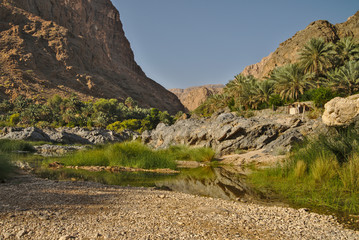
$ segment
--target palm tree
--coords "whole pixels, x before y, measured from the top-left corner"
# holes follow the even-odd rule
[[[318,88],[320,84],[320,76],[324,74],[322,73],[332,65],[333,57],[335,53],[333,45],[331,43],[327,43],[322,39],[313,38],[307,42],[307,43],[299,53],[300,65],[303,66],[305,73],[314,73],[314,79],[317,84]]]
[[[336,89],[338,91],[343,92],[349,95],[350,95],[359,90],[359,62],[357,61],[348,61],[345,65],[332,71],[328,72],[327,77],[329,81],[330,79],[330,85]]]
[[[282,67],[275,69],[272,73],[270,79],[276,82],[275,85],[275,90],[280,94],[281,98],[286,100],[291,99],[298,100],[299,96],[304,93],[304,91],[310,87],[313,87],[313,84],[309,80],[314,75],[310,73],[304,73],[304,69],[297,64],[289,64]]]
[[[258,79],[257,79],[251,75],[250,75],[246,77],[244,82],[242,84],[241,90],[239,96],[239,101],[240,105],[244,107],[246,109],[252,108],[253,109],[257,109],[259,103],[256,98],[257,94],[257,91],[256,93]]]
[[[345,37],[336,43],[336,49],[335,49],[340,61],[340,64],[343,64],[347,61],[351,61],[358,60],[359,58],[359,44],[356,43],[352,37]]]
[[[214,112],[219,109],[227,107],[226,106],[226,96],[223,94],[215,94],[211,96],[207,99],[207,103],[208,109],[212,112]]]
[[[269,103],[270,96],[274,93],[274,81],[270,80],[271,79],[267,79],[263,81],[258,81],[256,85],[257,88],[255,89],[256,95],[256,99],[261,103]]]
[[[224,91],[226,93],[229,95],[233,96],[234,98],[238,98],[240,94],[242,87],[243,83],[247,80],[247,77],[241,74],[239,74],[235,76],[233,80],[229,81],[229,83],[227,83],[225,88]]]

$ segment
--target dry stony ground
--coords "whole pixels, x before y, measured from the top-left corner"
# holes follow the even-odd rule
[[[0,239],[359,239],[359,233],[352,230],[345,229],[332,217],[289,208],[263,206],[196,196],[181,193],[155,190],[150,188],[141,188],[110,186],[87,182],[70,182],[39,179],[29,175],[22,175],[6,183],[0,184]]]

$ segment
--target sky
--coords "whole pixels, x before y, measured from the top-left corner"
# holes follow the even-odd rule
[[[120,13],[120,18],[125,32],[135,56],[135,60],[142,68],[146,75],[166,88],[184,88],[209,84],[226,84],[247,66],[258,62],[277,48],[280,43],[291,37],[298,31],[303,29],[312,22],[316,20],[327,20],[333,24],[344,22],[359,10],[359,0],[235,0],[111,0]]]

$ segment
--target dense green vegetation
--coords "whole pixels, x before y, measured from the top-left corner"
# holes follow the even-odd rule
[[[331,129],[329,133],[321,134],[313,139],[309,139],[301,145],[296,147],[285,164],[277,167],[259,171],[254,173],[250,177],[255,186],[265,191],[273,191],[287,198],[292,202],[304,206],[325,207],[337,211],[341,211],[355,214],[359,214],[359,131],[355,128],[351,127],[349,128]]]
[[[58,159],[58,161],[70,166],[120,166],[140,168],[148,169],[165,168],[175,169],[176,165],[175,160],[211,161],[214,156],[214,151],[208,148],[191,148],[183,146],[177,147],[170,147],[169,149],[159,150],[153,150],[138,142],[134,141],[132,142],[127,142],[119,143],[98,147],[92,150],[80,151],[68,156]]]
[[[275,68],[267,78],[263,79],[258,79],[252,76],[238,75],[226,85],[223,94],[215,95],[210,98],[193,112],[203,116],[207,116],[223,108],[228,107],[233,111],[245,111],[253,109],[262,109],[270,107],[279,106],[297,101],[305,101],[312,100],[317,107],[322,107],[327,101],[336,96],[346,96],[359,92],[359,44],[352,38],[348,37],[340,40],[334,43],[314,38],[307,42],[303,48],[298,53],[298,62]]]
[[[73,127],[77,126],[84,127],[98,127],[107,128],[116,131],[121,131],[125,129],[135,130],[140,132],[147,129],[152,129],[156,127],[158,123],[162,122],[168,124],[172,124],[176,118],[169,115],[167,111],[162,112],[155,108],[149,109],[140,108],[130,97],[123,103],[115,99],[100,99],[96,101],[80,101],[76,95],[66,98],[62,98],[56,94],[44,104],[31,99],[24,98],[22,95],[11,101],[5,100],[0,103],[0,124],[3,126],[26,126],[49,127],[57,127],[64,126]]]

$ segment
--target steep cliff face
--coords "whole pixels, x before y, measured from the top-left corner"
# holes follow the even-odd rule
[[[134,60],[134,56],[129,43],[125,36],[120,19],[119,13],[109,0],[0,0],[0,80],[1,84],[0,93],[2,97],[15,97],[20,94],[41,98],[46,98],[54,94],[67,95],[74,93],[85,99],[102,97],[124,99],[130,96],[142,106],[149,107],[155,107],[173,112],[184,109],[176,96],[152,80],[148,78]]]
[[[170,89],[170,91],[176,95],[187,110],[192,111],[196,109],[198,107],[212,95],[222,93],[225,86],[220,84],[215,84],[217,85],[207,85],[196,87],[194,87],[183,89],[174,88],[176,89]]]
[[[357,39],[359,39],[359,10],[355,15],[351,17],[344,23],[333,25],[327,21],[321,20],[316,21],[308,25],[305,29],[298,32],[291,38],[280,44],[276,50],[268,56],[264,58],[258,63],[246,67],[241,73],[245,75],[252,75],[258,78],[266,77],[275,67],[283,66],[283,65],[296,62],[298,58],[298,51],[312,38],[321,38],[327,41],[332,41],[334,42],[345,36],[352,36]]]

